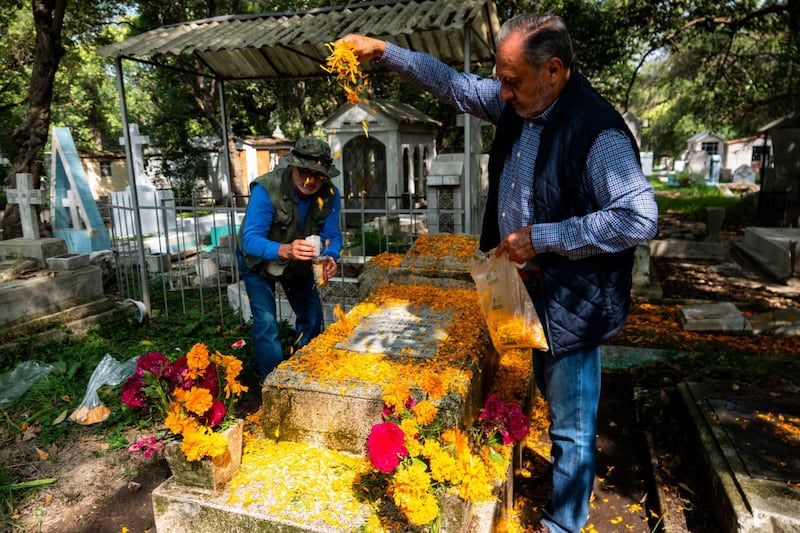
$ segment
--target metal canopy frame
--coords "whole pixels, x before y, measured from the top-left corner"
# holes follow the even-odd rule
[[[391,41],[412,50],[430,53],[456,69],[460,64],[467,73],[474,66],[495,64],[494,42],[500,26],[495,3],[490,0],[384,0],[313,9],[305,11],[223,16],[164,26],[98,49],[99,55],[114,60],[132,205],[136,227],[143,300],[147,313],[151,311],[137,193],[122,65],[122,59],[216,79],[220,106],[223,146],[228,146],[228,129],[224,86],[226,82],[324,77],[326,73],[320,68],[329,53],[326,44],[348,33],[359,33]],[[472,232],[469,210],[472,206],[470,155],[471,120],[464,120],[465,232]],[[167,63],[166,58],[190,55],[198,59],[204,70],[181,69]],[[232,206],[231,167],[230,156],[226,148],[224,157],[229,200]],[[376,70],[375,64],[365,64],[365,72]]]

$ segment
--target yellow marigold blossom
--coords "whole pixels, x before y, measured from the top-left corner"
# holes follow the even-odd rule
[[[424,400],[418,403],[411,409],[414,416],[414,419],[418,425],[423,426],[427,425],[433,422],[437,414],[437,408],[430,401]]]
[[[477,502],[490,500],[493,496],[493,490],[483,461],[478,457],[472,454],[465,454],[459,457],[458,463],[462,471],[462,479],[458,486],[458,491],[459,497],[467,501]]]
[[[442,432],[440,439],[445,445],[453,446],[456,455],[460,455],[469,453],[470,449],[469,437],[465,432],[457,428],[449,428]]]
[[[212,431],[206,427],[197,426],[195,431],[184,431],[183,438],[181,444],[181,449],[185,454],[188,461],[196,461],[208,456],[214,458],[223,455],[227,450],[227,438],[224,434]]]
[[[510,446],[495,445],[491,447],[493,454],[490,450],[490,446],[485,445],[480,448],[480,456],[486,467],[488,478],[493,482],[502,482],[506,477],[508,466],[510,462],[511,450]]]
[[[320,68],[331,74],[335,74],[337,83],[345,92],[348,102],[352,104],[356,104],[362,101],[360,94],[364,92],[368,89],[368,76],[361,71],[359,58],[355,55],[355,44],[340,41],[335,43],[326,43],[326,47],[329,49],[330,53],[326,61],[326,65]]]
[[[434,400],[440,400],[446,393],[443,382],[441,377],[437,375],[425,375],[423,382],[423,390],[428,396]]]
[[[180,389],[175,389],[174,394],[177,401],[183,403],[186,410],[199,415],[203,415],[211,408],[213,401],[213,397],[208,389],[195,386],[188,390]]]
[[[426,493],[421,499],[414,501],[413,508],[403,508],[404,513],[411,524],[420,526],[428,524],[437,518],[439,511],[439,506],[437,498],[432,493]]]
[[[383,390],[382,398],[384,402],[392,411],[398,417],[405,409],[405,404],[409,396],[409,389],[406,385],[399,383],[390,383]]]
[[[224,385],[225,398],[228,399],[233,395],[238,395],[249,390],[249,387],[242,384],[237,379],[243,368],[243,364],[241,360],[233,356],[228,355],[224,355],[217,351],[214,357],[212,355],[212,362],[225,368],[225,387]]]
[[[187,354],[187,364],[188,368],[187,379],[194,379],[199,376],[202,375],[210,363],[209,351],[206,345],[202,343],[196,343]]]
[[[413,508],[413,502],[420,499],[429,491],[431,480],[430,476],[427,472],[425,463],[418,461],[413,461],[409,463],[401,463],[391,481],[390,490],[394,502],[399,506],[403,508]]]
[[[180,435],[188,428],[194,427],[197,423],[195,419],[187,416],[183,412],[180,404],[176,402],[172,402],[170,405],[170,410],[165,419],[165,425],[173,434]]]
[[[454,482],[460,477],[458,472],[455,458],[453,454],[447,450],[440,448],[436,442],[431,440],[426,442],[423,451],[423,453],[428,460],[432,478],[440,482]]]

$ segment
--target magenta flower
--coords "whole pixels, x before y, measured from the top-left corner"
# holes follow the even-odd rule
[[[140,377],[145,377],[146,373],[150,373],[157,378],[163,377],[165,373],[170,367],[170,363],[166,356],[160,352],[149,352],[140,356],[137,361],[136,368],[136,375]]]
[[[385,422],[383,423],[374,425],[367,440],[367,445],[371,462],[374,467],[383,472],[388,473],[393,472],[400,462],[402,458],[407,456],[408,452],[404,445],[404,435],[400,427],[391,422]]]
[[[134,375],[125,382],[121,389],[121,401],[130,407],[147,411],[147,396],[144,390],[145,384],[139,376]]]

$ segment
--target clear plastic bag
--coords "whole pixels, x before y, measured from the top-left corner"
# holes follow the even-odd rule
[[[97,390],[102,386],[107,385],[113,386],[118,385],[124,381],[134,373],[138,356],[121,363],[115,360],[110,354],[106,354],[95,369],[89,381],[86,393],[81,403],[70,416],[71,421],[85,425],[101,422],[107,419],[111,412],[109,408],[104,405],[97,394]]]
[[[20,363],[11,371],[0,375],[0,409],[4,409],[11,405],[16,399],[20,397],[35,383],[40,379],[48,375],[53,369],[52,365],[40,361],[33,360]]]
[[[548,346],[543,327],[531,299],[514,263],[504,255],[495,256],[493,249],[484,257],[476,260],[470,272],[475,283],[482,311],[494,346],[500,352],[511,349],[524,348],[547,350]]]

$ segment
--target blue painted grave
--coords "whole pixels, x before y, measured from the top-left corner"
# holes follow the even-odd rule
[[[88,253],[111,248],[109,232],[105,226],[96,203],[92,195],[84,169],[69,129],[64,127],[54,127],[51,140],[52,150],[52,175],[54,179],[53,210],[53,235],[66,241],[68,250],[74,253]]]

